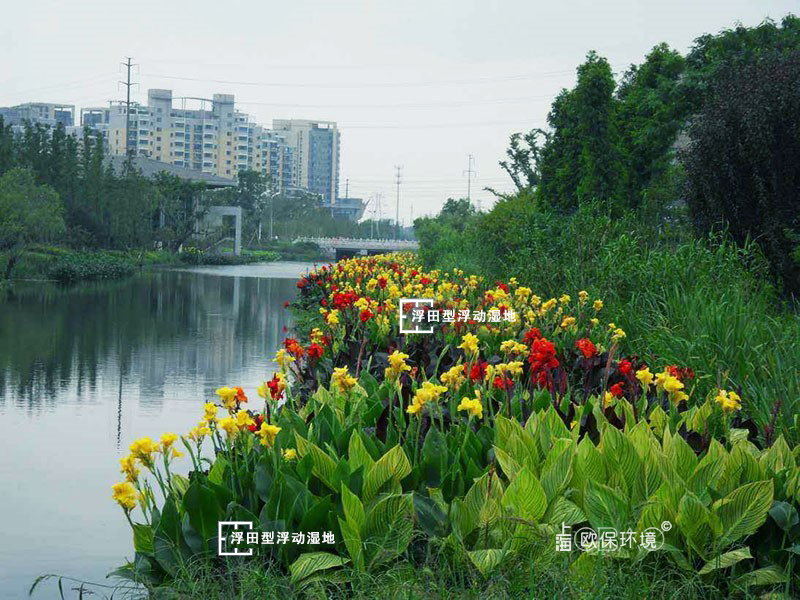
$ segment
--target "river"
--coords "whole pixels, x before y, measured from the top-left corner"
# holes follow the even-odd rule
[[[67,289],[44,283],[17,283],[9,290],[0,290],[0,513],[3,525],[0,534],[0,597],[23,598],[36,576],[54,573],[107,585],[106,574],[133,557],[132,534],[121,510],[111,499],[111,484],[121,480],[118,461],[133,440],[146,435],[157,440],[163,432],[185,433],[200,419],[203,403],[215,397],[214,390],[223,385],[241,385],[250,397],[257,400],[256,385],[270,377],[276,366],[271,360],[292,320],[283,303],[294,298],[297,279],[311,264],[282,262],[255,265],[146,272],[124,281],[82,284]],[[34,598],[58,597],[56,582],[44,583]]]

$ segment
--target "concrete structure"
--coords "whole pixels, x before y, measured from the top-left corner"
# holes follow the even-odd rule
[[[219,228],[225,225],[225,217],[234,217],[234,254],[238,256],[241,252],[242,209],[241,207],[229,206],[211,206],[203,219],[202,226],[206,228]]]
[[[26,121],[34,125],[39,124],[54,127],[59,124],[71,129],[75,124],[75,109],[74,105],[51,103],[30,102],[10,107],[0,108],[0,113],[5,123],[14,126],[23,126]]]
[[[136,103],[131,104],[129,139],[126,143],[127,106],[122,102],[114,102],[107,108],[84,108],[81,113],[83,124],[104,134],[110,155],[125,156],[127,144],[131,147],[133,154],[228,179],[235,179],[240,171],[253,170],[270,176],[275,192],[296,186],[294,179],[294,151],[282,135],[258,125],[246,114],[236,109],[233,95],[215,94],[212,99],[188,97],[173,98],[171,90],[149,89],[147,106]]]
[[[294,240],[295,243],[314,243],[325,253],[333,258],[339,259],[359,255],[371,255],[392,252],[416,252],[419,248],[419,243],[415,240],[364,239],[308,237],[302,237]]]
[[[340,134],[335,122],[292,119],[274,119],[273,130],[284,136],[288,145],[294,149],[294,161],[293,165],[294,185],[320,195],[323,199],[323,203],[336,204],[338,193],[340,150]]]
[[[359,198],[338,198],[334,204],[332,205],[323,201],[322,208],[326,209],[330,209],[331,215],[335,218],[349,220],[355,222],[359,221],[363,216],[366,207],[364,201]]]
[[[162,171],[192,182],[204,183],[207,189],[217,189],[237,186],[235,181],[200,171],[198,171],[140,156],[132,158],[133,167],[138,170],[146,177],[151,178]],[[120,173],[127,156],[107,156],[106,160],[112,167],[116,173]]]

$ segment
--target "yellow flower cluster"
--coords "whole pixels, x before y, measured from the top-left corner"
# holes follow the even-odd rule
[[[741,399],[736,392],[719,389],[715,397],[715,400],[726,414],[736,411],[741,410]]]
[[[471,333],[466,333],[462,339],[462,343],[457,347],[463,349],[466,355],[471,358],[477,356],[479,352],[479,338]]]
[[[281,428],[277,426],[264,422],[258,431],[259,437],[260,435],[262,445],[271,448],[273,445],[277,435],[281,430]],[[294,453],[292,457],[296,457],[296,453]],[[286,452],[284,452],[284,457],[286,457]]]
[[[411,367],[406,362],[410,355],[395,350],[388,358],[390,366],[385,369],[385,379],[394,380],[398,379],[403,372],[410,371]]]
[[[349,374],[347,367],[343,367],[339,368],[335,368],[331,377],[331,384],[339,388],[339,390],[346,393],[357,384],[357,379]]]
[[[483,408],[480,396],[480,391],[476,390],[476,398],[463,397],[457,408],[458,411],[466,411],[470,417],[476,417],[481,420]]]
[[[112,497],[126,512],[130,512],[136,506],[137,496],[136,490],[132,483],[127,481],[112,485]]]
[[[670,374],[668,370],[664,370],[664,371],[655,375],[655,383],[658,390],[662,390],[669,394],[670,399],[676,406],[687,399],[688,399],[688,395],[683,391],[684,385],[678,378]]]
[[[426,380],[416,392],[411,404],[407,407],[406,411],[410,414],[420,415],[421,411],[427,403],[437,401],[443,393],[447,392],[447,387],[434,384]]]
[[[466,379],[464,372],[464,364],[459,364],[453,367],[441,374],[439,378],[444,385],[453,390],[459,389]]]

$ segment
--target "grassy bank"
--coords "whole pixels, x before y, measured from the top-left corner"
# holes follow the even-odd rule
[[[688,234],[680,211],[662,215],[630,214],[615,220],[588,206],[569,216],[537,209],[528,199],[520,198],[499,202],[491,212],[462,221],[458,230],[445,216],[421,223],[418,233],[421,244],[420,253],[427,267],[470,269],[494,281],[514,277],[546,298],[566,290],[584,289],[603,298],[607,314],[627,331],[629,345],[642,357],[693,368],[697,375],[693,396],[702,398],[711,388],[726,381],[738,391],[761,436],[774,439],[776,429],[797,440],[800,409],[800,317],[788,297],[782,297],[768,276],[768,267],[754,244],[741,248],[717,238],[695,239]]]
[[[71,283],[81,281],[108,280],[128,277],[141,268],[195,265],[236,265],[283,260],[300,260],[288,252],[286,257],[281,253],[270,250],[256,250],[244,249],[241,255],[236,256],[231,253],[214,253],[202,252],[192,249],[179,253],[167,251],[117,251],[111,250],[77,251],[62,247],[44,246],[35,246],[22,253],[13,269],[12,279],[25,280],[53,280],[65,283]],[[0,252],[0,266],[5,267],[9,257],[5,254]]]

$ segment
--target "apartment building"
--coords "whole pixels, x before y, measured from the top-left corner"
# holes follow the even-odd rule
[[[340,134],[335,122],[294,119],[274,119],[273,130],[284,136],[288,145],[294,149],[293,175],[297,186],[322,196],[324,204],[332,205],[336,203],[338,196],[340,153]]]
[[[6,124],[19,127],[23,126],[26,121],[32,124],[40,124],[54,127],[59,124],[71,129],[75,124],[75,109],[74,105],[52,103],[30,102],[10,107],[0,107],[0,114]]]
[[[293,169],[294,150],[282,135],[256,124],[249,115],[236,109],[233,95],[215,93],[212,99],[196,98],[173,98],[171,90],[150,89],[147,105],[132,102],[130,112],[130,133],[126,142],[127,110],[125,102],[115,102],[106,108],[86,108],[81,111],[83,125],[104,133],[109,153],[113,155],[124,155],[129,146],[132,154],[233,180],[241,170],[254,170],[270,176],[276,192],[297,187]]]

